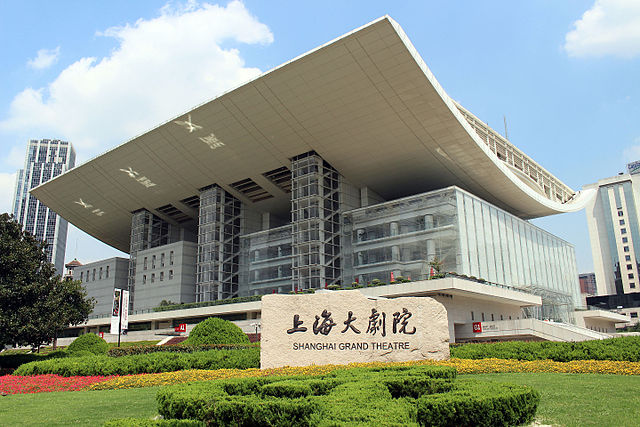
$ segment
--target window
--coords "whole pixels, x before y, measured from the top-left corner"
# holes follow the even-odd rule
[[[623,216],[623,214],[622,210],[618,210],[618,216],[621,217]]]
[[[626,228],[621,228],[621,234],[626,234],[627,232]]]
[[[625,255],[625,261],[631,261],[631,259],[630,255]]]
[[[106,271],[105,278],[108,278],[109,276],[109,266],[106,266]]]
[[[146,284],[147,280],[147,276],[145,275],[143,275],[143,284]]]
[[[638,313],[636,312],[631,312],[630,315],[631,318],[638,318]]]
[[[620,221],[619,219],[619,224],[621,225],[625,225],[625,221],[626,220],[622,219]]]
[[[161,281],[165,280],[164,279],[164,272],[160,272],[159,279]]]
[[[494,321],[494,315],[492,312],[491,317],[491,321]]]
[[[503,320],[503,316],[502,313],[500,316],[500,320]]]
[[[627,270],[632,270],[633,268],[634,267],[630,264],[627,264]]]
[[[629,279],[633,279],[634,277],[633,273],[629,273],[628,276]]]
[[[628,246],[624,246],[623,248],[624,252],[629,252],[629,248]]]
[[[474,317],[474,313],[472,310],[471,313],[471,319],[472,321],[476,319]]]
[[[156,268],[156,255],[153,255],[152,258],[152,263],[151,268],[154,269]]]
[[[86,277],[85,275],[86,282],[89,282],[90,272],[88,269],[86,272]]]
[[[629,287],[633,289],[636,287],[634,282],[630,282]]]
[[[151,283],[154,283],[155,281],[155,273],[152,273],[151,276]]]
[[[102,279],[103,268],[101,266],[99,269],[99,280],[103,280]]]
[[[627,237],[623,237],[622,239],[622,243],[626,243],[628,242],[628,238]]]
[[[96,269],[93,269],[92,274],[92,281],[95,281],[96,273]]]
[[[174,251],[170,251],[169,261],[170,265],[173,265],[174,263]]]
[[[509,317],[509,320],[512,320],[511,314]]]
[[[173,270],[169,270],[168,278],[169,280],[173,279]]]
[[[481,314],[481,320],[484,321],[485,321],[485,315],[483,311]]]
[[[144,270],[148,270],[147,269],[148,258],[146,257],[144,257],[144,261],[143,268]]]
[[[81,272],[80,275],[80,280],[82,283],[83,279],[83,272]]]
[[[164,267],[165,263],[165,254],[163,253],[162,252],[161,257],[160,266],[163,267]]]

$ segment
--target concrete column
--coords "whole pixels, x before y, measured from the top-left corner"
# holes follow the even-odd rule
[[[400,259],[400,251],[398,246],[396,245],[395,245],[391,247],[391,255],[392,261],[399,261]]]
[[[396,222],[391,222],[390,225],[390,235],[393,236],[397,236],[399,231],[398,223]]]
[[[432,261],[436,254],[435,247],[435,241],[432,239],[430,239],[426,241],[427,256],[427,261]]]
[[[431,214],[428,214],[424,215],[424,224],[425,230],[427,230],[433,228],[434,224],[433,223],[433,215]]]
[[[356,233],[357,235],[357,241],[360,242],[364,241],[365,237],[365,230],[363,229],[357,229]]]

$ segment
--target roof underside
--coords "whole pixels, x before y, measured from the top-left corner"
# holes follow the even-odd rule
[[[200,188],[216,183],[256,209],[288,216],[290,205],[287,183],[291,157],[314,150],[354,185],[369,188],[388,200],[455,184],[522,218],[532,218],[576,209],[575,200],[563,204],[545,197],[525,183],[482,141],[435,79],[398,25],[388,17],[384,17],[279,67],[140,136],[32,190],[35,196],[74,225],[113,247],[128,253],[132,212],[143,208],[177,223],[197,217],[197,195]]]

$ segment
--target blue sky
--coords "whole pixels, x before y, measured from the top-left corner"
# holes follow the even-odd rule
[[[626,163],[640,158],[640,2],[636,0],[495,1],[487,2],[457,1],[259,1],[211,3],[154,1],[59,1],[0,2],[0,58],[0,212],[9,211],[16,171],[22,164],[28,138],[60,138],[74,143],[80,163],[236,85],[387,13],[401,25],[448,94],[498,131],[504,133],[503,116],[507,119],[509,140],[574,189],[625,170]],[[592,261],[584,212],[537,219],[534,223],[576,245],[579,271],[592,271]],[[67,261],[77,256],[83,263],[121,254],[71,227],[67,244]]]

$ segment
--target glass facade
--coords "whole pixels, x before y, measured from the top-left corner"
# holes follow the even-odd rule
[[[352,257],[345,265],[344,280],[365,283],[375,279],[389,283],[392,274],[418,280],[427,278],[431,273],[429,262],[436,258],[441,261],[444,271],[452,271],[495,283],[517,287],[541,296],[550,305],[555,305],[554,312],[567,312],[580,303],[578,276],[573,246],[527,222],[508,213],[456,187],[444,189],[346,212],[344,216],[345,230],[350,241]],[[554,318],[563,317],[553,314]]]

